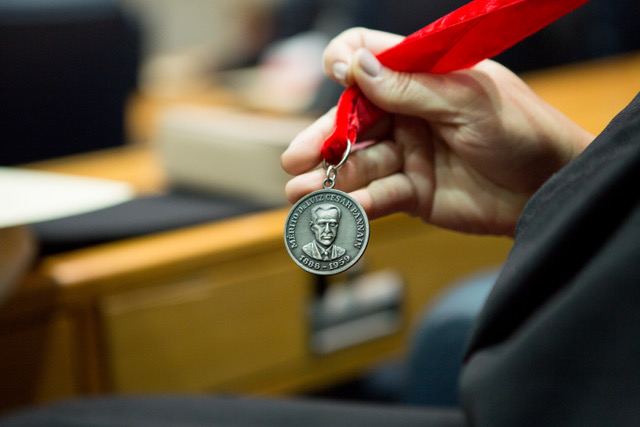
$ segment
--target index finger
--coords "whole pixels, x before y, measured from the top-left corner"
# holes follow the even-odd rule
[[[298,175],[308,171],[316,167],[321,162],[321,147],[327,137],[332,133],[335,126],[335,120],[336,110],[334,107],[296,136],[281,156],[281,165],[286,172],[293,175]]]

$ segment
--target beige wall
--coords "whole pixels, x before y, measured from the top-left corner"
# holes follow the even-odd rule
[[[197,46],[206,45],[222,52],[232,51],[239,48],[244,43],[245,23],[248,16],[255,17],[272,9],[281,0],[120,0],[126,7],[134,12],[141,18],[145,31],[144,49],[146,55],[173,53]]]

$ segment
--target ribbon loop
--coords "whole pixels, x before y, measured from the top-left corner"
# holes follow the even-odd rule
[[[323,188],[333,188],[335,185],[335,181],[337,176],[337,172],[346,162],[350,154],[352,146],[351,140],[347,138],[347,146],[342,158],[336,165],[328,165],[327,161],[323,158],[322,164],[326,171],[326,178],[323,183]]]

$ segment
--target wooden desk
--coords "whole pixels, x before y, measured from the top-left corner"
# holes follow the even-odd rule
[[[39,348],[38,356],[24,360],[16,351],[8,355],[20,367],[3,376],[9,384],[28,384],[39,389],[26,388],[22,397],[48,400],[75,394],[181,391],[197,392],[214,391],[267,394],[305,392],[355,376],[378,363],[401,354],[407,343],[411,324],[436,293],[462,275],[502,263],[511,244],[510,239],[472,237],[440,230],[400,215],[373,222],[372,239],[366,255],[367,273],[390,269],[401,274],[405,286],[404,327],[397,333],[324,356],[313,355],[308,348],[309,332],[307,314],[314,290],[314,277],[294,266],[283,248],[282,231],[286,210],[278,210],[211,224],[89,248],[46,258],[39,265],[33,276],[48,279],[39,289],[48,293],[46,304],[36,308],[27,294],[19,295],[1,321],[6,324],[21,322],[30,323],[17,336],[7,327],[12,348]],[[43,365],[51,372],[44,376]]]
[[[600,59],[585,64],[581,63],[540,71],[523,74],[523,79],[544,99],[556,107],[581,126],[594,134],[600,133],[613,117],[629,103],[640,90],[640,53],[633,53],[617,57]]]
[[[435,294],[461,276],[503,262],[511,244],[509,239],[461,235],[437,229],[401,215],[373,221],[365,273],[391,269],[401,275],[405,286],[404,325],[399,332],[327,355],[318,356],[309,351],[307,310],[313,294],[314,278],[297,268],[287,257],[282,240],[282,231],[286,210],[277,210],[94,247],[41,259],[0,315],[0,370],[3,380],[0,401],[3,408],[85,394],[149,392],[231,392],[259,394],[300,393],[353,377],[380,362],[404,353],[413,323]],[[525,77],[541,95],[595,133],[640,89],[640,57],[630,57],[532,74]],[[132,147],[40,163],[31,168],[121,179],[131,182],[142,192],[157,191],[165,183],[152,152],[144,148]],[[584,100],[574,104],[574,96]],[[612,82],[612,89],[601,89]]]

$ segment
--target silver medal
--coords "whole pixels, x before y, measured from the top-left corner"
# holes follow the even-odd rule
[[[285,245],[290,256],[301,268],[313,274],[328,275],[340,273],[350,268],[361,258],[368,244],[370,230],[368,218],[362,206],[346,193],[333,189],[337,171],[344,163],[350,151],[351,144],[349,143],[345,156],[337,166],[326,166],[327,176],[323,184],[323,189],[306,195],[293,206],[286,219],[284,234]]]

